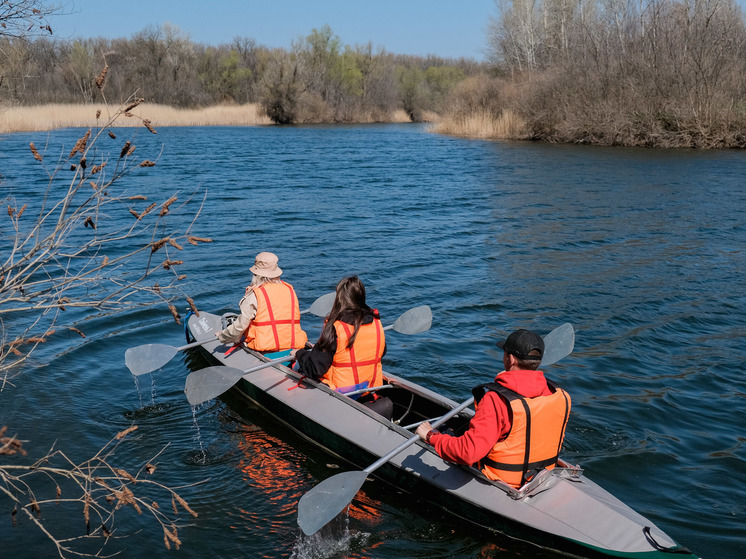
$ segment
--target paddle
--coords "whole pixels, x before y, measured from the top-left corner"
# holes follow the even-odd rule
[[[222,366],[213,366],[194,371],[187,376],[184,391],[190,404],[196,406],[221,395],[235,385],[244,375],[255,372],[280,363],[292,361],[293,358],[289,354],[260,364],[245,370],[240,370],[232,367]]]
[[[232,367],[222,366],[212,366],[191,373],[186,377],[185,392],[190,405],[198,405],[219,396],[231,388],[246,374],[260,370],[272,365],[292,360],[288,355],[245,370],[240,370]],[[391,329],[404,334],[417,334],[429,329],[432,322],[432,314],[429,306],[422,306],[411,309],[403,314],[391,325],[383,329]]]
[[[178,347],[162,344],[147,344],[127,349],[125,353],[125,364],[133,375],[137,376],[155,371],[166,364],[180,351],[196,347],[216,339],[212,337],[206,340],[195,342]],[[303,310],[300,314],[310,313],[321,317],[325,316],[330,312],[336,293],[332,292],[324,295],[315,300],[309,309]]]
[[[383,330],[387,330],[392,329],[397,332],[405,334],[417,334],[429,330],[432,324],[432,313],[429,306],[425,305],[408,310],[402,314],[394,323],[383,328]]]
[[[305,535],[312,535],[333,519],[348,506],[362,486],[369,474],[418,441],[420,437],[416,434],[362,471],[343,472],[324,480],[302,496],[298,505],[298,524]],[[572,352],[574,344],[574,330],[569,323],[556,328],[545,337],[545,352],[540,366],[550,365]],[[472,397],[438,419],[432,425],[434,429],[473,403],[474,398]]]

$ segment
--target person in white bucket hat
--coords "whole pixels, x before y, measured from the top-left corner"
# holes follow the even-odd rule
[[[301,329],[298,298],[292,286],[280,279],[282,272],[278,265],[278,257],[272,252],[261,252],[256,256],[254,264],[250,269],[253,275],[252,280],[239,304],[240,313],[236,320],[218,334],[219,341],[223,343],[243,344],[250,349],[263,352],[271,352],[304,347],[307,341],[307,334]]]

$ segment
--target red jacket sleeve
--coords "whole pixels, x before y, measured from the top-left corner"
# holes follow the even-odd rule
[[[470,424],[468,429],[463,435],[456,437],[444,434],[433,434],[429,440],[439,455],[446,460],[459,464],[472,465],[485,457],[503,434],[508,432],[510,428],[506,406],[498,395],[489,391],[482,399]]]

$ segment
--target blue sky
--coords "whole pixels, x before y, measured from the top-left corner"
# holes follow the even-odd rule
[[[171,24],[177,26],[195,42],[215,45],[229,42],[236,36],[250,37],[266,47],[290,47],[292,40],[309,34],[312,29],[328,24],[345,45],[373,43],[374,48],[382,47],[396,54],[433,55],[445,57],[464,57],[483,60],[489,17],[496,13],[494,0],[228,0],[128,0],[124,1],[102,0],[67,0],[66,11],[76,13],[54,17],[51,21],[55,36],[62,39],[97,37],[129,37],[149,25]]]

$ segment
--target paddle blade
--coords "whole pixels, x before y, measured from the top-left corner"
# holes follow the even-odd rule
[[[132,374],[137,376],[157,370],[169,362],[179,350],[175,347],[163,344],[148,344],[127,349],[125,353],[125,363]]]
[[[553,364],[571,353],[574,347],[574,330],[571,324],[566,323],[552,330],[544,339],[545,347],[545,352],[541,362],[541,367]]]
[[[239,369],[223,366],[212,366],[190,373],[187,377],[185,385],[185,393],[190,404],[196,406],[221,395],[235,385],[245,373]]]
[[[408,310],[403,314],[389,327],[400,333],[407,334],[417,334],[429,330],[432,323],[432,313],[429,306],[425,305]]]
[[[315,300],[307,311],[316,316],[323,317],[327,316],[331,310],[336,296],[335,291],[324,295]]]
[[[298,524],[305,535],[312,535],[332,520],[347,507],[362,486],[367,477],[367,473],[363,471],[351,471],[341,473],[324,480],[302,496],[298,505]]]

